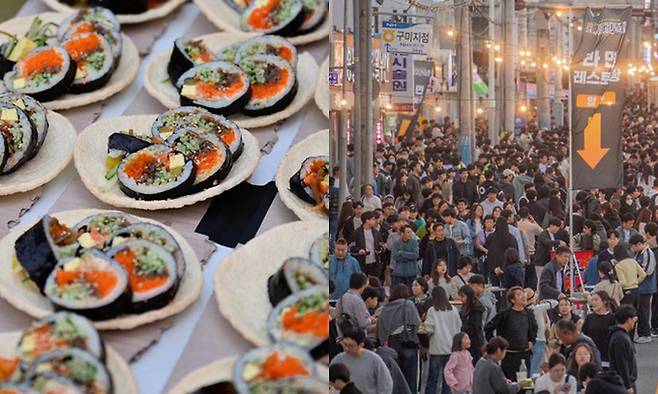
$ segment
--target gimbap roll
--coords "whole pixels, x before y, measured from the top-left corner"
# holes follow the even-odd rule
[[[120,25],[116,17],[110,10],[100,7],[92,7],[81,10],[77,13],[71,15],[63,21],[58,30],[58,38],[60,42],[65,41],[70,38],[78,35],[92,33],[97,33],[104,37],[110,45],[115,62],[115,65],[118,65],[122,50],[123,39],[120,30]]]
[[[203,108],[191,106],[184,106],[169,110],[159,115],[154,122],[151,128],[151,133],[152,137],[163,141],[170,137],[174,132],[180,129],[192,127],[192,123],[195,116],[199,114],[210,115],[210,113]]]
[[[310,249],[309,253],[309,257],[312,262],[322,267],[325,271],[329,271],[329,233],[327,232],[317,238],[313,243]]]
[[[249,32],[255,32],[265,34],[275,34],[283,36],[290,36],[295,34],[303,24],[305,17],[303,4],[302,0],[254,0],[252,4],[242,13],[240,26],[242,30]]]
[[[122,161],[117,170],[117,174],[121,189],[127,196],[143,200],[156,200],[174,198],[185,194],[193,186],[196,170],[194,161],[185,157],[182,153],[175,152],[172,148],[166,145],[158,144],[147,147],[128,156]]]
[[[112,75],[114,68],[114,60],[110,46],[106,39],[98,33],[88,33],[71,36],[62,45],[67,51],[72,60],[76,62],[76,67],[75,78],[71,86],[70,91],[74,93],[82,93],[96,90],[104,86],[109,80]]]
[[[168,304],[174,297],[178,289],[179,281],[177,274],[176,262],[171,254],[161,246],[146,240],[129,240],[122,243],[108,252],[127,271],[132,295],[132,304],[130,309],[132,313],[139,313],[160,308]]]
[[[127,155],[148,147],[152,144],[147,137],[139,137],[121,132],[111,134],[108,138],[108,154],[105,162],[106,172],[105,179],[110,180],[116,176],[118,166]]]
[[[241,46],[243,42],[237,42],[220,49],[215,55],[216,59],[220,61],[225,61],[231,63],[236,63],[236,55],[238,50]]]
[[[79,386],[82,393],[105,394],[109,394],[113,393],[113,385],[111,376],[106,367],[97,359],[92,355],[79,349],[72,348],[64,350],[56,350],[45,355],[38,359],[31,367],[26,374],[26,379],[32,382],[32,387],[43,393],[61,392],[69,393],[69,390],[59,391],[48,391],[38,385],[39,378],[45,376],[41,374],[47,373],[48,379],[51,383],[54,380],[64,384],[64,382],[52,377],[54,375],[59,376]],[[68,382],[64,387],[68,387]]]
[[[254,349],[244,354],[237,362],[233,372],[233,382],[239,394],[268,393],[278,392],[290,379],[300,377],[308,377],[313,376],[314,368],[313,362],[306,350],[295,345],[283,343],[279,343],[264,347]]]
[[[176,82],[184,72],[197,65],[207,63],[215,60],[215,56],[206,46],[202,40],[187,40],[180,38],[174,41],[173,49],[167,68],[171,83]]]
[[[326,286],[316,286],[291,295],[282,301],[271,311],[267,322],[269,335],[273,342],[281,342],[292,343],[307,349],[317,359],[325,356],[328,352],[329,324],[329,306],[328,291]]]
[[[299,171],[292,176],[289,183],[291,191],[298,197],[304,201],[317,206],[324,206],[324,198],[328,191],[329,187],[329,173],[328,169],[329,163],[329,156],[313,156],[305,159]]]
[[[182,249],[176,240],[167,230],[160,226],[152,223],[140,222],[126,227],[118,231],[112,241],[112,245],[119,246],[123,241],[137,239],[141,239],[149,241],[162,247],[173,256],[176,261],[177,272],[179,279],[183,278],[186,268],[186,261]]]
[[[327,277],[320,267],[309,260],[295,257],[287,259],[279,270],[274,274],[268,278],[268,296],[271,304],[275,306],[291,294],[299,292],[316,285],[328,285]]]
[[[297,65],[297,49],[286,39],[279,36],[268,35],[266,36],[260,36],[249,39],[240,45],[235,54],[234,62],[239,64],[241,60],[255,55],[264,54],[277,56],[284,59],[295,69]]]
[[[206,109],[213,113],[221,115],[229,115],[242,110],[249,101],[251,94],[249,76],[236,65],[228,62],[217,61],[199,65],[183,73],[176,83],[180,96],[181,105],[195,105]]]
[[[298,32],[300,34],[307,33],[314,30],[316,28],[323,22],[327,14],[328,10],[328,0],[303,0],[303,4],[304,12],[305,16],[304,21]]]
[[[251,85],[251,98],[246,104],[242,112],[249,116],[260,116],[274,113],[285,109],[293,100],[297,91],[297,83],[295,70],[287,61],[280,57],[271,55],[255,55],[241,60],[239,64],[240,68],[245,71],[249,77],[249,81]]]
[[[39,357],[56,349],[78,348],[86,351],[101,361],[105,361],[105,350],[103,341],[91,322],[81,316],[66,311],[53,314],[33,323],[23,334],[16,348],[18,358],[25,367],[29,366]]]
[[[14,247],[17,261],[30,278],[36,285],[42,291],[50,274],[57,264],[59,259],[71,254],[74,254],[77,249],[77,233],[61,223],[55,218],[45,215],[44,217],[19,237],[16,241]]]
[[[198,133],[189,129],[184,129],[176,132],[166,140],[166,144],[172,147],[174,150],[183,154],[189,159],[194,161],[196,169],[194,185],[194,190],[200,190],[217,185],[221,181],[228,175],[232,165],[231,154],[227,146],[213,134],[204,134]]]
[[[130,215],[120,212],[103,212],[88,217],[79,222],[76,226],[76,231],[78,235],[78,241],[83,249],[102,249],[111,246],[110,242],[114,235],[122,229],[127,227],[137,222],[135,218]]]
[[[27,114],[18,107],[10,103],[0,101],[0,134],[2,134],[6,145],[5,147],[7,155],[6,160],[0,171],[1,174],[8,174],[14,172],[28,160],[32,157],[37,145],[38,139],[38,135]]]
[[[37,154],[46,138],[49,126],[47,118],[47,112],[43,105],[28,95],[12,93],[7,93],[0,96],[0,102],[7,102],[17,106],[30,117],[29,118],[38,135],[36,146],[33,152],[33,157]],[[1,164],[0,169],[2,169]]]
[[[45,288],[45,295],[54,305],[56,310],[65,310],[73,312],[93,320],[104,320],[113,318],[130,310],[131,294],[128,275],[123,267],[106,255],[96,250],[86,252],[79,257],[62,260],[49,275]]]

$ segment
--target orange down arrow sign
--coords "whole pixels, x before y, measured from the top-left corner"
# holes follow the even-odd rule
[[[601,148],[601,113],[598,112],[588,119],[588,123],[584,130],[584,149],[578,150],[578,153],[591,169],[594,169],[606,154],[609,150],[609,148]]]

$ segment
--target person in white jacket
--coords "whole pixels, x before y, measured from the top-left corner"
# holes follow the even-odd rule
[[[535,291],[529,288],[525,289],[528,305],[528,309],[532,310],[538,327],[537,332],[536,342],[532,350],[532,354],[530,376],[538,373],[543,359],[546,346],[546,327],[549,326],[549,320],[547,311],[557,306],[559,302],[553,299],[545,299],[538,303]]]
[[[424,323],[426,331],[431,334],[429,345],[429,368],[425,394],[450,394],[451,390],[445,380],[443,374],[443,370],[449,359],[451,353],[453,337],[461,330],[462,323],[457,309],[449,303],[449,298],[444,288],[440,286],[435,286],[432,291],[432,301],[433,305],[428,310],[426,319]],[[441,382],[441,392],[437,391],[439,379]]]

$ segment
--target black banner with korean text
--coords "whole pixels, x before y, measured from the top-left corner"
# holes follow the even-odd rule
[[[625,89],[622,67],[626,67],[623,45],[631,20],[631,7],[623,9],[604,9],[596,15],[588,8],[584,14],[582,30],[579,34],[570,68],[572,112],[573,189],[608,188],[623,186],[622,129],[622,112],[624,103]]]

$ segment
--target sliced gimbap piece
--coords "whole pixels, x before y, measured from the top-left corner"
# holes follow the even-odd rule
[[[327,14],[328,10],[328,0],[303,0],[303,4],[304,12],[305,16],[304,21],[298,32],[300,34],[307,33],[314,30],[316,28],[323,22]]]
[[[291,295],[282,301],[271,311],[267,322],[269,335],[273,342],[281,342],[292,343],[307,349],[316,360],[328,354],[329,322],[329,302],[327,286],[316,286]]]
[[[236,55],[238,50],[243,43],[241,42],[237,42],[220,49],[215,55],[217,60],[224,61],[232,63],[236,63]]]
[[[191,106],[184,106],[169,110],[159,115],[154,122],[151,128],[151,133],[152,137],[163,141],[170,137],[177,130],[184,128],[192,127],[191,123],[197,114],[210,114],[209,112],[202,108]]]
[[[35,156],[38,152],[46,138],[49,126],[47,118],[47,112],[43,105],[28,95],[11,93],[0,96],[0,102],[7,102],[17,106],[18,107],[27,114],[37,133],[38,137],[35,149],[33,151],[33,156]],[[0,169],[2,169],[1,164]]]
[[[306,350],[293,344],[280,343],[254,349],[244,354],[237,362],[233,372],[233,382],[240,394],[265,393],[285,392],[280,389],[291,379],[301,377],[309,377],[313,375],[314,369],[313,361]]]
[[[249,76],[236,65],[228,62],[217,61],[203,64],[190,69],[181,75],[176,84],[180,95],[180,101],[182,105],[195,105],[206,109],[213,113],[221,115],[228,115],[241,111],[249,101],[251,94]]]
[[[110,241],[116,233],[132,224],[137,222],[135,218],[130,215],[120,212],[104,212],[87,217],[76,225],[76,231],[78,235],[78,241],[81,247],[85,249],[102,249],[110,246]]]
[[[292,176],[289,182],[291,191],[298,197],[304,201],[317,206],[324,206],[324,198],[328,191],[329,187],[329,173],[328,169],[329,163],[329,156],[313,156],[305,159],[299,171]]]
[[[218,137],[229,147],[233,164],[237,161],[243,150],[244,145],[242,135],[242,131],[236,123],[221,116],[215,116],[217,130],[219,133]]]
[[[0,394],[39,394],[40,392],[24,384],[19,384],[8,382],[0,383]],[[61,393],[58,390],[57,393]]]
[[[176,151],[185,155],[188,159],[192,159],[195,163],[196,171],[194,185],[194,190],[200,190],[217,185],[221,181],[228,175],[232,165],[231,154],[229,148],[213,134],[204,134],[198,133],[189,129],[184,129],[176,132],[166,140],[166,144],[170,146]]]
[[[33,323],[23,334],[17,346],[17,355],[22,364],[27,367],[33,363],[39,357],[56,349],[78,348],[86,351],[101,361],[105,361],[105,350],[103,341],[91,322],[81,316],[66,312],[58,312]]]
[[[14,248],[16,255],[16,259],[28,276],[37,286],[42,291],[50,274],[57,264],[59,259],[71,254],[74,254],[77,249],[77,233],[61,223],[55,218],[46,215],[38,222],[24,233],[16,240]]]
[[[45,288],[45,294],[54,305],[56,310],[65,310],[79,314],[93,320],[104,320],[113,318],[130,310],[131,293],[128,276],[123,267],[106,255],[96,250],[91,250],[78,257],[63,260],[57,265],[48,278]]]
[[[117,174],[121,189],[127,196],[143,200],[154,200],[174,198],[183,195],[193,186],[196,170],[194,161],[185,157],[182,153],[175,152],[172,148],[166,145],[158,144],[147,147],[128,156],[122,161],[117,170]]]
[[[76,67],[65,49],[61,47],[47,46],[32,51],[14,66],[13,70],[5,74],[4,79],[5,85],[9,91],[26,94],[39,101],[49,101],[66,93],[69,89],[75,77]]]
[[[120,25],[116,17],[110,10],[100,7],[92,7],[81,10],[77,13],[71,15],[63,21],[58,30],[58,40],[62,42],[77,35],[91,33],[97,33],[103,36],[107,40],[111,47],[113,56],[115,59],[115,65],[118,65],[122,50],[123,39],[120,30]]]
[[[261,116],[277,112],[286,108],[293,100],[297,91],[297,83],[295,70],[287,61],[280,57],[271,55],[255,55],[248,58],[242,59],[239,64],[240,68],[246,72],[249,77],[251,88],[251,97],[245,106],[242,112],[249,116]]]
[[[75,78],[71,86],[70,91],[74,93],[82,93],[92,91],[103,87],[109,80],[114,70],[114,58],[109,44],[105,38],[99,34],[95,33],[89,33],[70,36],[62,45],[67,51],[72,60],[76,63],[76,69]]]
[[[2,32],[0,34],[9,36],[9,40],[0,46],[0,74],[3,75],[12,70],[16,62],[20,60],[33,49],[47,45],[47,41],[53,37],[51,28],[57,24],[51,23],[44,24],[40,17],[36,16],[33,20],[31,26],[25,35],[21,37],[14,35]]]
[[[158,309],[168,304],[174,297],[178,289],[179,281],[177,274],[176,262],[172,254],[162,247],[149,241],[141,239],[142,240],[131,240],[123,242],[108,252],[127,271],[132,295],[131,313],[138,313]]]
[[[283,36],[290,36],[295,34],[303,24],[305,17],[303,4],[302,0],[254,0],[252,4],[244,11],[241,17],[241,29],[245,31],[266,34],[275,34]]]
[[[39,378],[45,373],[49,382],[54,381],[53,375],[59,376],[79,386],[81,393],[108,394],[113,393],[113,385],[111,376],[106,367],[101,362],[92,355],[80,349],[71,348],[64,350],[56,350],[41,357],[33,364],[26,374],[27,381],[32,381],[32,387],[37,389],[43,393],[62,392],[67,393],[71,392],[67,390],[61,391],[48,391],[38,385]],[[68,382],[56,380],[68,388]]]
[[[174,41],[173,49],[167,68],[171,83],[176,82],[184,72],[197,65],[215,61],[215,56],[206,46],[202,40],[187,40],[180,38]]]
[[[285,261],[280,269],[274,274],[268,278],[268,297],[274,307],[291,294],[299,292],[311,287],[319,285],[329,285],[324,271],[320,267],[309,260],[302,258],[290,258]]]
[[[283,58],[295,69],[297,65],[297,49],[286,39],[280,36],[266,35],[252,38],[241,44],[235,55],[235,63],[239,64],[241,60],[255,55],[264,54],[277,56]]]
[[[14,104],[0,101],[0,132],[3,136],[6,144],[7,154],[7,158],[2,170],[1,174],[8,174],[15,171],[34,155],[38,141],[38,134],[27,114]]]
[[[118,167],[121,162],[127,155],[135,152],[150,146],[153,142],[148,141],[149,137],[139,137],[121,132],[110,134],[108,141],[108,155],[105,162],[106,170],[105,178],[109,180],[115,177]]]
[[[227,5],[228,5],[236,11],[240,13],[242,13],[252,2],[253,4],[253,0],[224,0]]]
[[[325,271],[329,271],[329,233],[327,232],[317,238],[313,243],[310,249],[309,253],[309,257],[312,262],[322,267]]]
[[[118,231],[112,241],[113,245],[117,246],[126,240],[141,239],[149,241],[162,247],[173,256],[176,261],[177,273],[180,280],[183,277],[186,269],[186,261],[182,250],[180,246],[173,236],[165,229],[157,224],[141,222],[133,224]]]

